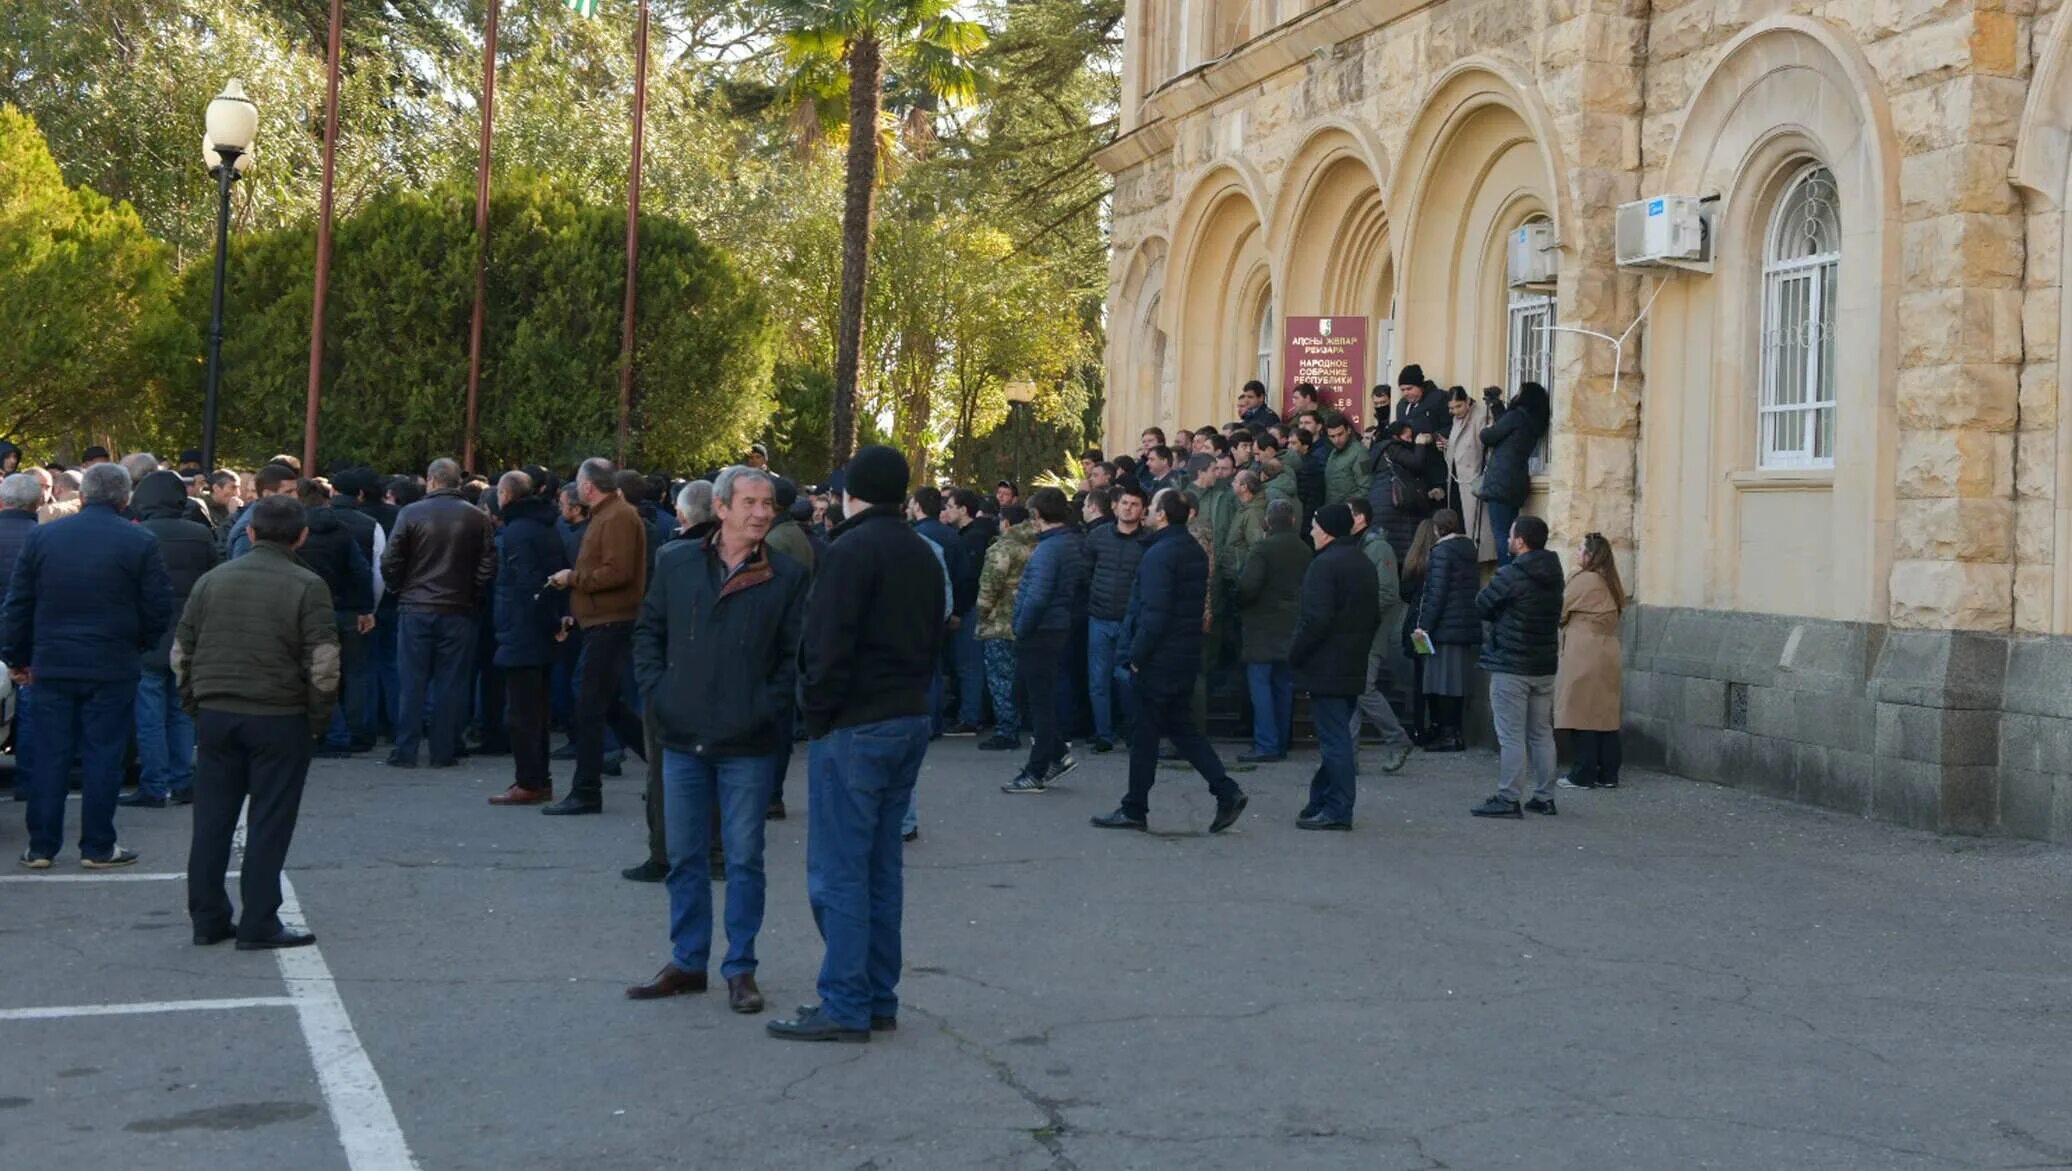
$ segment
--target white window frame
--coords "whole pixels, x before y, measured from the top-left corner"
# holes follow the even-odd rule
[[[1260,308],[1256,331],[1255,377],[1263,384],[1269,387],[1273,386],[1272,365],[1276,347],[1275,318],[1275,297],[1270,287],[1261,294]]]
[[[1552,294],[1514,291],[1509,295],[1507,321],[1506,378],[1509,395],[1515,395],[1525,381],[1537,382],[1548,389],[1551,406],[1552,394],[1552,359],[1555,298]],[[1528,470],[1531,475],[1544,475],[1549,467],[1549,437],[1543,433],[1529,459]]]
[[[1836,180],[1826,166],[1816,163],[1805,166],[1786,186],[1766,232],[1763,272],[1761,379],[1757,411],[1758,468],[1787,470],[1832,468],[1836,425],[1834,312],[1839,284],[1839,229],[1832,250],[1808,256],[1789,256],[1783,246],[1794,199],[1804,185],[1821,177],[1832,192]],[[1795,437],[1787,435],[1788,421],[1800,419]]]

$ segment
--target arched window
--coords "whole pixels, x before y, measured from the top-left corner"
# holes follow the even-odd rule
[[[1787,185],[1767,234],[1764,257],[1762,363],[1758,426],[1759,467],[1767,468],[1831,467],[1833,463],[1836,406],[1834,328],[1840,248],[1839,201],[1834,177],[1826,166],[1806,166]]]
[[[1256,350],[1255,377],[1270,387],[1274,384],[1271,376],[1276,337],[1275,324],[1275,302],[1270,288],[1261,294],[1260,306],[1256,328]]]

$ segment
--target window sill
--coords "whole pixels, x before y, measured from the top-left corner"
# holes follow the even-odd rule
[[[1742,492],[1829,491],[1834,488],[1835,474],[1833,468],[1806,468],[1802,469],[1746,470],[1731,473],[1728,479],[1733,486]]]

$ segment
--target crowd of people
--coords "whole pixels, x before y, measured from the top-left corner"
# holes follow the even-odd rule
[[[1463,751],[1467,697],[1481,670],[1499,750],[1499,785],[1475,816],[1555,815],[1555,728],[1573,733],[1573,789],[1619,785],[1619,615],[1627,603],[1608,542],[1587,533],[1566,572],[1541,519],[1521,513],[1550,410],[1545,389],[1442,391],[1414,365],[1372,394],[1367,428],[1302,385],[1283,421],[1255,381],[1238,392],[1235,421],[1175,435],[1148,428],[1133,456],[1087,451],[1078,483],[913,488],[904,455],[870,446],[819,486],[777,475],[758,446],[737,464],[687,482],[587,459],[564,480],[539,465],[483,478],[441,458],[418,476],[342,466],[319,478],[283,455],[248,474],[90,448],[77,466],[19,468],[20,452],[0,444],[0,656],[18,690],[16,795],[29,805],[25,868],[49,870],[62,845],[68,776],[82,767],[81,865],[109,869],[137,861],[115,838],[115,808],[195,804],[188,894],[196,942],[284,948],[311,940],[278,920],[279,880],[310,758],[376,752],[395,769],[448,769],[470,754],[510,756],[511,782],[489,802],[559,816],[595,814],[629,753],[646,767],[647,857],[622,874],[669,889],[671,960],[632,999],[705,991],[713,930],[712,880],[725,880],[723,976],[735,1011],[761,1012],[754,945],[764,911],[764,822],[781,818],[793,744],[807,741],[809,897],[826,946],[817,1005],[768,1026],[780,1038],[856,1041],[896,1026],[902,846],[921,834],[913,784],[930,740],[964,735],[1015,759],[999,787],[1012,796],[1046,793],[1091,754],[1129,746],[1127,791],[1096,827],[1144,831],[1161,760],[1186,761],[1215,796],[1211,834],[1234,826],[1249,802],[1207,735],[1212,710],[1250,725],[1241,767],[1286,760],[1294,750],[1301,694],[1319,758],[1296,824],[1307,831],[1352,829],[1361,732],[1373,725],[1385,773],[1402,771],[1414,753]],[[239,918],[223,888],[233,831],[249,801]],[[123,795],[126,748],[134,742],[138,786]],[[557,797],[554,764],[572,769]]]

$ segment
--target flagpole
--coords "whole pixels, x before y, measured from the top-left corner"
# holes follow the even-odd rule
[[[486,272],[489,249],[489,210],[498,16],[501,0],[488,0],[486,20],[479,136],[475,226],[477,241],[474,297],[470,323],[469,358],[462,464],[466,470],[474,472],[486,290]]]
[[[331,0],[329,17],[326,116],[324,132],[310,346],[302,459],[305,475],[316,475],[316,450],[322,379],[322,368],[329,267],[331,261],[335,148],[338,131],[338,113],[341,55],[342,0]]]
[[[636,60],[633,133],[626,230],[626,281],[624,299],[617,432],[617,461],[624,468],[630,449],[630,420],[634,374],[634,352],[638,254],[638,223],[641,182],[648,47],[649,0],[640,0],[635,44]]]

